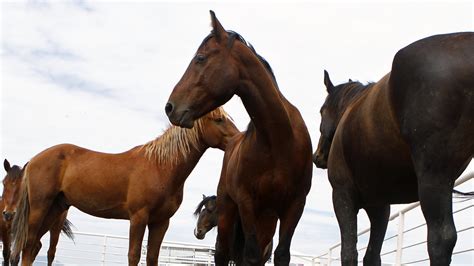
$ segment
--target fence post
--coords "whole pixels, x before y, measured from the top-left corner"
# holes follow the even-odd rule
[[[399,212],[399,218],[398,231],[397,240],[396,259],[395,264],[396,266],[400,266],[402,263],[402,251],[403,247],[404,227],[404,218],[405,214],[403,212]]]
[[[104,235],[103,249],[102,258],[102,265],[105,265],[106,255],[107,239],[107,235]]]
[[[328,264],[326,265],[330,266],[332,262],[332,248],[330,248],[328,252],[328,258],[327,262]]]

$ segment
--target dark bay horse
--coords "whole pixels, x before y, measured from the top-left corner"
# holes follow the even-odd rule
[[[470,162],[474,154],[474,33],[455,33],[433,36],[417,41],[398,51],[394,58],[391,71],[379,81],[368,85],[352,81],[334,87],[326,71],[324,81],[329,94],[321,110],[322,119],[320,128],[321,132],[318,148],[313,158],[316,165],[321,168],[327,168],[329,180],[333,188],[333,204],[339,224],[342,239],[341,256],[344,265],[357,265],[357,259],[357,214],[359,209],[365,209],[371,223],[369,244],[364,259],[364,265],[381,265],[380,252],[390,213],[390,204],[407,203],[419,200],[428,228],[428,252],[432,265],[449,265],[457,236],[452,214],[452,193],[454,183]]]
[[[198,205],[194,213],[195,216],[197,216],[197,222],[194,234],[197,239],[204,239],[207,232],[217,226],[218,216],[216,199],[218,198],[215,195],[206,197],[207,196],[203,195],[203,199]],[[229,249],[230,255],[229,254],[230,259],[237,265],[242,265],[242,261],[244,245],[244,237],[240,220],[240,217],[237,217],[233,227],[232,234],[232,239],[231,244]],[[271,256],[272,252],[273,244],[273,239],[265,248],[263,252],[263,261],[268,261]]]
[[[18,225],[14,233],[16,241],[14,252],[22,251],[22,265],[31,265],[32,261],[33,244],[42,236],[54,217],[70,206],[74,206],[86,213],[98,217],[130,220],[128,263],[136,266],[139,261],[144,233],[147,226],[149,231],[147,253],[147,265],[157,265],[160,247],[171,217],[176,211],[182,202],[184,182],[208,147],[225,149],[228,141],[238,130],[222,108],[218,108],[199,120],[195,128],[190,130],[173,126],[167,129],[163,135],[148,143],[119,154],[109,154],[97,152],[69,144],[57,145],[43,151],[31,159],[26,169],[23,193],[15,219]]]
[[[236,217],[240,217],[245,238],[244,264],[260,265],[264,263],[261,253],[273,237],[279,219],[279,239],[274,258],[275,265],[288,265],[290,258],[290,246],[294,231],[302,214],[308,192],[311,186],[312,169],[311,152],[311,141],[305,124],[298,110],[281,94],[269,64],[250,47],[239,34],[225,30],[211,10],[212,32],[203,41],[181,79],[175,87],[165,107],[166,112],[171,122],[176,125],[189,128],[193,127],[195,120],[204,115],[217,106],[225,103],[234,95],[239,95],[251,119],[246,132],[237,134],[226,150],[217,194],[218,222],[218,235],[215,259],[217,265],[226,265],[229,260],[229,248],[232,229]]]
[[[3,242],[3,251],[4,265],[8,265],[11,260],[13,265],[18,264],[19,258],[18,256],[10,259],[11,233],[12,220],[15,215],[19,200],[20,190],[23,179],[24,170],[26,165],[22,168],[16,165],[11,166],[9,162],[5,158],[4,163],[4,168],[7,173],[3,181],[3,189],[2,198],[0,202],[0,207],[2,211],[3,219],[0,219],[0,223],[1,233],[0,237]],[[66,219],[67,213],[66,211],[55,223],[50,230],[50,244],[48,252],[48,265],[52,265],[55,255],[57,245],[61,231],[63,231],[69,238],[74,239],[74,236],[71,229],[71,223]],[[41,248],[41,242],[37,242],[35,253],[37,254]]]

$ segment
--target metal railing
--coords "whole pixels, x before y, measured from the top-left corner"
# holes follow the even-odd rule
[[[408,233],[421,228],[426,228],[426,222],[417,225],[406,229],[405,226],[405,218],[407,213],[420,206],[420,202],[415,202],[391,215],[389,219],[389,223],[397,218],[398,223],[397,228],[397,233],[384,239],[384,243],[390,240],[396,239],[396,244],[395,248],[384,251],[381,252],[382,261],[384,261],[383,257],[391,254],[395,254],[395,259],[394,263],[385,263],[392,265],[403,265],[414,264],[428,261],[430,259],[427,256],[422,258],[409,261],[402,261],[404,251],[427,243],[425,236],[425,240],[417,242],[404,246],[404,236]],[[325,253],[314,258],[313,265],[319,264],[326,265],[330,265],[335,262],[340,263],[340,254],[335,254],[335,250],[340,250],[341,243],[337,243],[329,248],[328,252]],[[454,187],[458,186],[474,178],[474,173],[470,173],[456,180]],[[473,208],[473,199],[470,198],[465,206],[453,211],[453,215],[465,211],[467,211]],[[472,252],[474,253],[474,242],[471,241],[471,247],[453,251],[453,256]],[[471,224],[461,229],[457,230],[458,235],[460,234],[474,229],[471,218]],[[361,231],[356,235],[359,237],[368,234],[370,231],[370,227]],[[367,246],[358,249],[358,252],[365,250]]]

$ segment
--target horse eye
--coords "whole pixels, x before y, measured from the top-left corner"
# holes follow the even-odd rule
[[[224,121],[222,117],[215,119],[216,122],[220,123]]]
[[[196,62],[199,63],[203,63],[206,59],[205,55],[201,54],[197,54],[195,58],[196,58]]]

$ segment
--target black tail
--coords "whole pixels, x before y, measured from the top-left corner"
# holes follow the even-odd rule
[[[74,234],[72,230],[73,224],[67,219],[66,218],[62,227],[62,233],[64,234],[73,241],[74,241]]]
[[[474,191],[468,192],[463,192],[453,189],[453,194],[457,195],[454,197],[461,198],[474,198]]]

